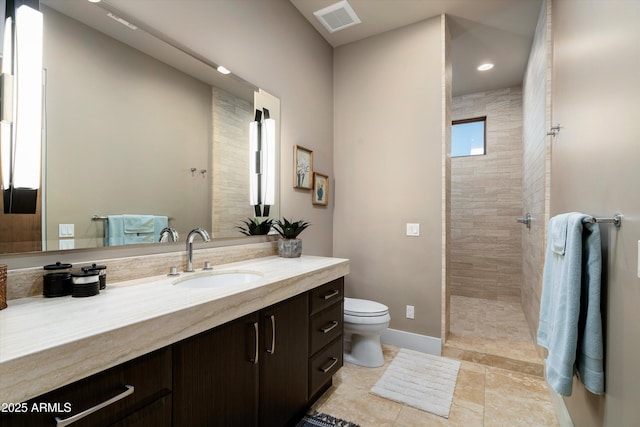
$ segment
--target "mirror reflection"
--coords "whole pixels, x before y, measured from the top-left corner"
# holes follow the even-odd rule
[[[175,230],[183,243],[189,230],[199,227],[209,230],[212,238],[243,236],[236,227],[255,214],[249,195],[249,133],[255,110],[268,109],[276,124],[276,150],[279,142],[279,100],[232,75],[224,76],[208,63],[162,41],[115,13],[82,0],[63,2],[41,0],[40,8],[44,15],[45,120],[43,136],[43,189],[40,195],[41,214],[2,216],[3,229],[9,220],[37,221],[41,217],[41,224],[15,225],[23,234],[0,244],[3,253],[43,250],[74,249],[158,242],[160,230],[168,226]],[[269,216],[278,217],[277,196]],[[116,215],[124,215],[122,222],[115,222]]]

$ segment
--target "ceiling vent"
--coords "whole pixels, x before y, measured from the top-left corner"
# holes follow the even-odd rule
[[[360,23],[362,23],[350,5],[347,0],[343,0],[317,11],[314,14],[328,31],[332,33]]]

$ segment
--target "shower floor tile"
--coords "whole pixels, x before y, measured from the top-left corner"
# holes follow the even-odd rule
[[[484,364],[541,376],[543,372],[543,361],[537,352],[519,301],[515,300],[492,300],[451,295],[451,303],[450,332],[443,349],[445,355]]]

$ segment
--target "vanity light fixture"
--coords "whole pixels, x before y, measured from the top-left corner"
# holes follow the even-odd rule
[[[275,199],[275,120],[270,118],[269,110],[265,108],[262,110],[256,110],[254,122],[250,122],[250,204],[254,207],[255,217],[268,216],[270,208],[274,203]]]
[[[493,63],[484,63],[477,67],[477,70],[482,71],[486,71],[491,69],[495,66],[494,65]]]
[[[3,103],[5,107],[11,106],[11,113],[3,110],[0,137],[2,164],[2,188],[5,213],[37,213],[37,196],[40,185],[41,163],[42,113],[43,72],[43,16],[41,12],[22,3],[13,11],[7,11],[8,16],[5,29],[3,72]],[[13,95],[11,101],[5,100],[5,96],[9,96],[9,91]]]
[[[232,73],[225,67],[220,65],[220,66],[217,67],[217,71],[221,73],[226,75]]]

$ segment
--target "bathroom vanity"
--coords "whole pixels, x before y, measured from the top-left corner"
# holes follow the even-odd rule
[[[67,420],[106,401],[111,403],[72,424],[62,422],[57,425],[195,426],[202,425],[283,426],[299,418],[319,395],[330,386],[332,376],[342,365],[342,324],[343,278],[349,271],[348,260],[304,256],[298,259],[268,257],[215,267],[212,274],[250,272],[260,277],[248,283],[201,289],[181,288],[175,284],[182,278],[158,277],[111,284],[105,293],[93,298],[24,298],[0,313],[2,349],[0,356],[0,394],[4,412],[0,415],[3,426],[56,426],[55,418]]]

